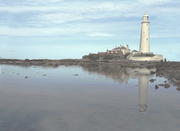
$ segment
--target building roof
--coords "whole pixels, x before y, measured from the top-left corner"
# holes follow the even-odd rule
[[[117,47],[113,49],[126,49],[123,45],[122,47]]]
[[[108,53],[105,52],[98,52],[99,55],[104,55]]]
[[[145,12],[144,16],[148,16],[147,12]]]
[[[137,50],[133,50],[132,52],[139,52]]]

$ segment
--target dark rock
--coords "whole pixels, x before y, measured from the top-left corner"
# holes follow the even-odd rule
[[[177,87],[176,90],[179,91],[180,91],[180,87]]]
[[[156,91],[159,87],[158,85],[155,85],[155,86]]]
[[[152,71],[149,73],[154,74],[157,72]]]
[[[180,86],[180,81],[178,80],[173,83],[175,87],[176,86]]]
[[[165,86],[165,84],[159,84],[159,86]]]
[[[164,84],[165,89],[166,88],[169,88],[170,86],[170,85],[166,83],[167,84]]]
[[[74,74],[74,76],[79,76],[79,74]]]
[[[153,82],[157,80],[155,79],[152,79],[148,81]]]
[[[30,78],[27,76],[25,76],[25,79]]]

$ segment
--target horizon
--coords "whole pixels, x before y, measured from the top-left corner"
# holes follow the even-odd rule
[[[121,0],[123,1],[114,0],[110,1],[106,0],[54,0],[16,0],[16,2],[9,0],[4,1],[0,0],[0,15],[1,13],[0,22],[0,58],[9,59],[81,59],[83,55],[87,55],[90,53],[104,52],[108,49],[112,49],[116,46],[128,44],[131,50],[139,50],[141,27],[142,18],[145,12],[148,14],[150,23],[150,52],[157,54],[162,54],[164,59],[168,61],[180,61],[180,53],[179,49],[180,45],[180,27],[179,23],[180,19],[180,1],[176,0]]]

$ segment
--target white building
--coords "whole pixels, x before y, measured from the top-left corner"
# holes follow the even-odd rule
[[[116,54],[122,52],[123,55],[127,54],[125,53],[130,53],[129,45],[125,45],[127,46],[125,47],[121,45],[119,47],[115,46],[115,48],[111,50],[107,50],[107,52],[105,53],[110,54]]]
[[[135,51],[127,57],[129,60],[140,61],[161,61],[163,60],[163,56],[162,55],[158,55],[156,54],[150,53],[150,39],[149,35],[150,37],[149,30],[149,23],[151,22],[149,22],[147,13],[145,13],[143,17],[143,19],[141,23],[141,32],[140,41],[139,52],[135,52]]]
[[[143,21],[141,23],[141,32],[140,41],[140,45],[139,52],[142,53],[150,53],[150,45],[149,30],[149,24],[150,22],[148,20],[148,16],[146,12],[143,17]]]

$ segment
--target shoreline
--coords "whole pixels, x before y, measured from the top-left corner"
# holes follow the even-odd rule
[[[180,62],[164,62],[146,61],[132,61],[124,59],[114,60],[101,60],[93,61],[85,59],[62,59],[58,60],[42,59],[33,59],[31,60],[27,59],[23,60],[17,59],[0,59],[0,65],[7,65],[26,66],[24,67],[33,66],[54,67],[55,68],[62,65],[67,66],[71,66],[75,65],[85,67],[91,67],[100,66],[103,68],[107,68],[113,65],[119,66],[121,67],[140,68],[148,68],[146,69],[156,68],[156,72],[151,72],[157,75],[156,76],[160,77],[164,77],[175,86],[178,86],[176,87],[180,88]]]
[[[105,60],[97,60],[79,59],[61,59],[57,60],[45,59],[24,59],[26,60],[18,59],[0,59],[0,64],[8,65],[12,65],[29,66],[51,66],[68,65],[79,65],[92,66],[96,66],[101,65],[108,66],[112,64],[119,65],[123,67],[125,66],[130,67],[138,67],[143,68],[141,67],[148,68],[157,67],[164,70],[164,68],[173,69],[180,69],[179,67],[180,65],[180,61],[176,61],[168,62],[170,61],[165,62],[153,61],[135,61],[124,59]],[[171,68],[172,67],[174,68]]]

